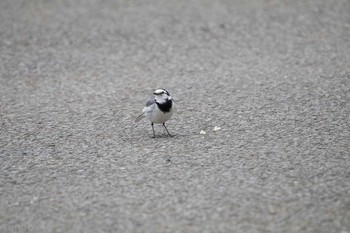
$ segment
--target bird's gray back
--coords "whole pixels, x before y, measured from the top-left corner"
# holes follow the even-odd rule
[[[155,103],[156,102],[155,97],[151,97],[146,104],[146,108],[147,107]]]

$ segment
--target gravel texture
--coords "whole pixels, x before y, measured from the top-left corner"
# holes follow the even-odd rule
[[[286,1],[268,0],[246,1],[205,0],[199,1],[171,0],[126,1],[108,0],[0,0],[0,9],[0,232],[279,232],[301,232],[350,233],[350,2],[346,0],[328,0]],[[169,131],[177,136],[168,138],[160,126],[156,126],[157,138],[153,140],[150,123],[144,120],[135,125],[133,121],[156,87],[166,87],[176,101],[177,112],[168,124]]]

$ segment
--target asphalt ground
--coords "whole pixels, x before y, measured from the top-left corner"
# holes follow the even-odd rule
[[[350,233],[350,2],[346,0],[266,1],[184,1],[42,0],[1,0],[0,5],[0,200],[0,232],[286,232]],[[167,88],[176,101],[176,112],[167,127],[176,136],[168,138],[160,126],[155,127],[158,137],[153,140],[150,123],[144,120],[136,124],[132,122],[157,87]]]

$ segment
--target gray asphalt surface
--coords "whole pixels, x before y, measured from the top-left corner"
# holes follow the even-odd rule
[[[0,232],[328,232],[350,233],[350,225],[350,2],[346,0],[272,1],[162,1],[66,0],[52,1],[1,0],[0,5],[0,128],[0,194]],[[176,100],[177,111],[167,127],[176,137],[168,138],[160,126],[156,128],[158,138],[152,139],[151,125],[145,120],[136,124],[132,123],[156,87],[166,87]]]

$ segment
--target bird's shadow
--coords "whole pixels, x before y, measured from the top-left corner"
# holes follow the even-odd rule
[[[148,133],[143,135],[124,135],[120,137],[123,140],[133,141],[136,140],[138,141],[142,139],[151,139],[155,140],[159,139],[170,140],[174,140],[178,139],[191,137],[200,136],[198,133],[192,132],[188,132],[190,133],[175,134],[171,134],[171,136],[165,133],[163,134],[156,134],[155,137],[151,134]]]
[[[180,134],[173,134],[169,135],[164,133],[165,134],[156,134],[155,136],[151,135],[147,135],[149,136],[149,138],[155,139],[159,138],[166,139],[166,138],[171,139],[181,138],[186,137],[199,136],[199,134],[195,132],[188,132],[190,133]]]

